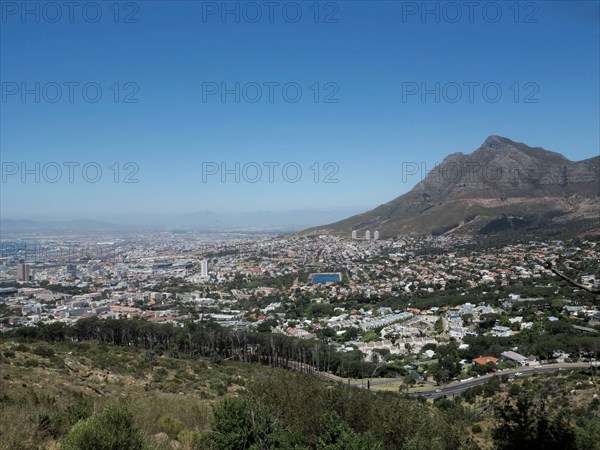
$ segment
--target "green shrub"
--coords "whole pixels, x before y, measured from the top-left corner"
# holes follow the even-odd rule
[[[27,352],[29,351],[29,347],[27,345],[20,343],[21,344],[17,344],[14,348],[13,346],[13,350],[21,352]]]
[[[164,383],[163,388],[162,386],[162,391],[169,393],[177,393],[181,391],[182,389],[179,380],[175,379],[170,379]]]
[[[100,412],[95,414],[89,418],[78,422],[70,431],[64,440],[62,448],[64,450],[141,450],[143,446],[142,435],[133,425],[133,418],[131,413],[122,405],[110,405]]]
[[[215,392],[217,396],[224,396],[227,392],[227,388],[225,384],[220,380],[211,380],[210,385],[210,389],[214,392]]]
[[[157,382],[164,381],[168,375],[168,370],[163,367],[159,367],[154,369],[153,374],[153,380]]]
[[[0,395],[0,405],[7,405],[5,406],[11,405],[15,403],[15,400],[7,394],[5,393],[4,393]]]
[[[180,420],[173,417],[169,415],[163,415],[158,419],[158,423],[160,430],[165,432],[172,439],[176,438],[183,429],[183,424]]]
[[[22,361],[19,363],[18,364],[23,367],[36,367],[40,366],[40,362],[39,364],[38,361],[34,359],[27,359],[23,361]]]
[[[33,353],[39,356],[45,357],[49,358],[55,355],[55,353],[53,349],[46,345],[38,345],[38,346],[34,348]]]
[[[213,432],[200,434],[199,442],[200,448],[240,450],[250,448],[278,448],[273,445],[274,434],[277,430],[277,424],[275,420],[262,406],[241,398],[229,398],[218,403],[213,406],[214,419]]]

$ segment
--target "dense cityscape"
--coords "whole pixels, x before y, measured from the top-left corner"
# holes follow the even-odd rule
[[[215,322],[224,327],[279,334],[331,343],[338,351],[356,353],[377,367],[372,376],[390,371],[400,376],[403,367],[422,367],[411,373],[424,383],[435,384],[433,364],[437,364],[435,347],[453,342],[470,357],[461,359],[464,369],[454,376],[459,379],[494,369],[536,365],[550,361],[571,361],[598,356],[598,340],[575,351],[570,343],[556,341],[556,346],[495,347],[495,354],[469,354],[469,340],[503,338],[555,334],[572,328],[584,336],[597,336],[600,329],[600,312],[591,295],[567,284],[545,267],[548,263],[559,264],[592,289],[600,286],[597,270],[600,249],[594,240],[535,242],[482,247],[473,238],[441,237],[378,240],[328,236],[302,237],[249,236],[238,233],[152,233],[133,240],[106,235],[101,241],[83,236],[66,239],[48,236],[33,243],[33,238],[2,243],[2,263],[0,267],[2,330],[56,323],[71,325],[82,319],[139,319],[181,327],[188,322]]]

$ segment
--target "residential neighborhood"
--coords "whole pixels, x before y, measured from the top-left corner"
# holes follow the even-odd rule
[[[597,357],[598,345],[559,346],[519,345],[520,336],[553,335],[569,330],[576,335],[597,337],[600,329],[600,311],[584,292],[562,284],[545,265],[549,260],[577,270],[578,282],[598,287],[597,264],[600,249],[594,241],[509,244],[501,247],[483,247],[463,238],[411,238],[363,241],[323,235],[316,238],[267,236],[172,234],[164,233],[133,241],[108,236],[106,242],[64,242],[57,238],[41,240],[34,245],[16,242],[2,243],[0,306],[2,330],[61,322],[69,326],[84,318],[139,320],[183,326],[187,322],[213,322],[233,329],[278,334],[304,340],[319,340],[334,346],[338,351],[361,355],[361,360],[373,362],[378,375],[405,373],[402,366],[420,367],[418,373],[433,381],[434,364],[438,364],[438,349],[453,345],[460,351],[462,369],[451,376],[466,378],[477,372],[555,361]],[[494,348],[494,354],[476,354],[481,341]],[[316,274],[338,274],[319,278]]]

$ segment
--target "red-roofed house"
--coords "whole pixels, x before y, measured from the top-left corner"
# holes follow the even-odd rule
[[[491,363],[496,364],[498,360],[498,359],[492,356],[484,356],[486,357],[481,357],[473,359],[473,363],[475,363],[481,365],[485,365],[491,362]]]

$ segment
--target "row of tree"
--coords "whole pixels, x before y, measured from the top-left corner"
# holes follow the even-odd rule
[[[317,340],[303,340],[279,334],[261,333],[222,327],[214,322],[188,323],[181,327],[175,327],[170,324],[158,324],[140,320],[124,320],[87,318],[77,321],[71,328],[59,323],[34,327],[23,327],[12,331],[16,336],[51,341],[93,341],[120,346],[132,346],[158,352],[164,352],[171,355],[198,356],[251,363],[258,363],[272,367],[287,368],[307,372],[323,371],[356,378],[368,375],[376,375],[376,365],[372,362],[364,361],[360,351],[340,353],[333,346]]]

